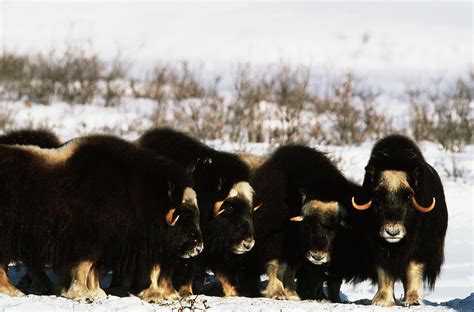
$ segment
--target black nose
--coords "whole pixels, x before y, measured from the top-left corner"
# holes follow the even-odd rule
[[[391,236],[396,236],[400,233],[400,229],[399,228],[395,228],[387,227],[386,229],[385,227],[385,232]]]

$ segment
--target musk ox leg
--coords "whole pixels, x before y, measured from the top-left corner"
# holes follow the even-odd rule
[[[418,305],[422,304],[423,292],[423,282],[424,268],[424,264],[413,261],[411,261],[408,266],[406,272],[406,278],[404,282],[405,298],[404,296],[403,304],[406,306]]]
[[[172,269],[163,269],[159,277],[159,288],[162,292],[163,298],[167,300],[176,300],[180,298],[180,297],[178,293],[175,289],[172,283]]]
[[[98,298],[103,297],[107,297],[107,295],[104,290],[100,287],[99,277],[100,277],[98,270],[95,266],[92,266],[87,277],[87,286],[89,290],[92,297]]]
[[[342,284],[342,280],[340,279],[329,279],[328,282],[328,297],[331,302],[336,303],[341,303],[342,301],[340,297],[340,289]],[[321,292],[322,290],[322,285],[321,287]]]
[[[224,273],[216,270],[215,272],[216,276],[222,287],[224,294],[225,297],[234,296],[239,296],[238,292],[237,292],[236,288],[230,280],[230,279],[227,274]]]
[[[26,264],[27,271],[27,275],[31,278],[30,290],[37,294],[49,294],[53,293],[54,288],[52,283],[46,274],[44,270],[43,266],[31,263],[32,264]]]
[[[66,291],[61,294],[62,296],[73,300],[88,299],[92,298],[92,293],[89,291],[87,283],[89,273],[93,264],[92,260],[86,260],[80,262],[72,268],[71,273],[71,278],[72,276],[71,282],[69,287]]]
[[[2,264],[0,264],[0,293],[2,293],[11,296],[22,296],[25,294],[24,293],[17,289],[11,282],[8,276],[6,268],[6,265]]]
[[[158,287],[158,279],[160,275],[161,269],[160,265],[156,265],[154,266],[153,266],[150,272],[150,277],[149,275],[150,282],[149,287],[142,291],[138,295],[141,299],[150,303],[159,303],[163,301],[164,299]]]
[[[262,293],[268,298],[283,300],[287,299],[287,295],[285,291],[284,286],[281,280],[283,279],[284,272],[286,269],[286,264],[284,265],[279,264],[277,260],[271,260],[265,265],[265,269],[268,276],[269,280],[267,287]]]
[[[291,300],[300,300],[300,298],[297,293],[296,290],[296,281],[295,283],[296,268],[292,265],[288,265],[284,273],[283,279],[283,283],[284,285],[287,298]]]
[[[376,294],[372,300],[372,304],[379,306],[389,307],[390,306],[394,306],[396,303],[394,296],[394,279],[383,269],[377,266],[378,284],[378,290]]]
[[[193,281],[188,281],[180,287],[179,291],[179,295],[181,298],[185,298],[193,295],[192,282]]]

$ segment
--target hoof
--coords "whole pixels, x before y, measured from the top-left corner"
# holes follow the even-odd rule
[[[411,291],[407,293],[403,301],[402,300],[402,304],[406,307],[421,305],[422,303],[422,299],[420,295],[415,291]]]
[[[146,288],[148,289],[143,290],[138,296],[143,300],[150,303],[160,303],[165,300],[164,299],[161,293],[156,289],[150,288]]]
[[[296,291],[285,288],[285,291],[287,299],[292,300],[301,300],[297,293],[296,292]]]
[[[378,291],[372,300],[372,304],[378,306],[385,307],[389,307],[394,306],[396,305],[395,298],[394,300],[393,296],[389,296],[386,292],[382,291]]]

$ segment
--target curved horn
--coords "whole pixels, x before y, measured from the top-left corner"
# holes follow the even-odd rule
[[[415,209],[423,213],[429,212],[430,211],[435,207],[435,203],[436,203],[435,197],[433,197],[431,205],[427,207],[424,207],[418,204],[414,196],[412,198],[413,205]]]
[[[371,199],[369,202],[368,202],[364,204],[360,205],[359,205],[355,202],[355,198],[353,196],[352,198],[352,204],[355,209],[359,210],[363,211],[361,210],[366,210],[371,207],[372,201]]]
[[[263,204],[263,202],[253,208],[253,212],[257,211],[260,207],[261,209],[261,207]]]
[[[290,221],[295,222],[300,222],[304,220],[304,216],[300,215],[298,216],[297,216],[290,218]]]
[[[224,201],[223,199],[223,201],[219,201],[215,203],[214,208],[214,217],[216,217],[225,211],[225,209],[221,210],[220,210],[222,205]]]
[[[173,221],[173,216],[176,209],[174,208],[173,208],[167,213],[166,218],[166,223],[170,226],[175,226],[180,216],[179,215],[174,218],[174,220]]]

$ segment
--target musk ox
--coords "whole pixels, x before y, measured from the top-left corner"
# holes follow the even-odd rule
[[[173,159],[189,170],[192,174],[201,214],[200,222],[204,240],[205,250],[196,260],[181,261],[177,266],[177,270],[181,272],[174,282],[179,286],[181,296],[187,296],[192,294],[192,282],[196,272],[203,272],[207,269],[213,270],[222,286],[224,296],[234,296],[238,294],[235,283],[235,275],[241,264],[242,255],[252,249],[254,244],[252,216],[254,191],[248,182],[249,178],[249,167],[236,155],[225,152],[217,151],[183,133],[168,128],[161,128],[148,131],[138,140],[138,144],[156,153]]]
[[[367,210],[372,219],[368,243],[370,247],[377,274],[378,290],[372,301],[373,304],[381,306],[391,306],[396,304],[393,287],[396,280],[401,280],[404,286],[404,295],[403,304],[408,306],[421,304],[423,296],[423,283],[425,282],[429,288],[433,288],[444,259],[444,242],[448,221],[448,215],[442,183],[435,169],[426,162],[421,152],[415,143],[404,136],[392,135],[378,141],[373,148],[365,173],[362,193],[353,199],[354,209]]]
[[[57,149],[42,149],[34,146],[0,145],[0,227],[2,231],[0,238],[0,292],[11,295],[22,295],[9,281],[6,272],[6,265],[13,261],[24,261],[28,263],[48,263],[57,268],[71,267],[71,284],[62,295],[74,299],[95,297],[105,295],[99,285],[97,272],[99,260],[103,263],[138,261],[145,264],[149,286],[139,295],[147,301],[159,301],[171,290],[171,277],[161,274],[161,264],[172,258],[196,256],[202,249],[197,201],[190,176],[176,163],[120,139],[109,136],[89,136],[73,140]],[[120,253],[123,258],[115,258]]]
[[[305,146],[289,145],[278,149],[254,172],[251,182],[255,189],[256,202],[262,203],[262,207],[254,216],[256,245],[247,257],[245,269],[240,280],[248,295],[255,296],[259,294],[258,285],[260,274],[267,273],[270,281],[263,294],[269,298],[286,299],[300,299],[296,292],[295,273],[303,262],[307,261],[314,266],[324,267],[331,261],[336,232],[343,220],[345,207],[349,205],[353,192],[358,190],[358,186],[347,180],[323,153]]]

